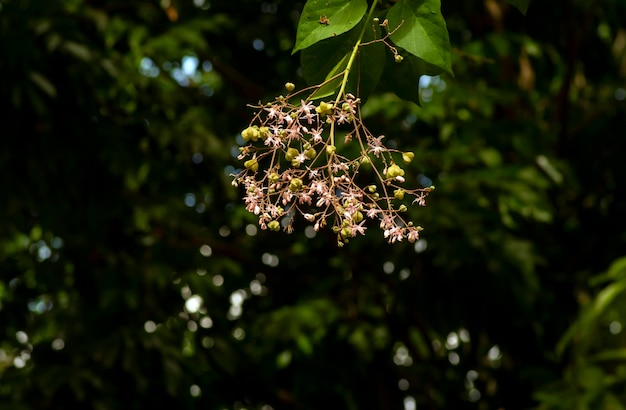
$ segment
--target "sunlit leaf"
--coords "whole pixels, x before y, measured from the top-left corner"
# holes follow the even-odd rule
[[[401,0],[388,11],[389,28],[392,32],[391,38],[396,45],[403,48],[408,52],[424,61],[441,69],[449,74],[453,75],[451,63],[451,47],[446,23],[440,11],[440,0]]]
[[[296,42],[292,54],[298,51],[306,48],[322,40],[339,35],[348,31],[357,25],[363,16],[367,9],[367,2],[364,0],[310,0],[305,5],[299,20],[296,37]]]

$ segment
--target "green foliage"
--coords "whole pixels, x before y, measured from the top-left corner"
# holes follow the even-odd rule
[[[565,369],[562,379],[537,392],[536,397],[541,403],[540,409],[590,409],[599,408],[622,409],[626,407],[626,366],[624,362],[626,355],[622,325],[626,317],[626,257],[622,257],[611,264],[606,274],[593,279],[593,283],[604,285],[592,298],[585,297],[579,314],[576,320],[557,344],[557,353],[561,355],[567,354],[571,356],[571,365]]]
[[[304,2],[273,1],[0,1],[0,170],[0,409],[240,408],[257,409],[381,408],[385,409],[624,408],[624,261],[626,214],[623,156],[624,104],[624,2],[544,2],[525,17],[504,2],[452,0],[441,3],[451,46],[450,62],[455,78],[388,40],[405,59],[396,64],[392,50],[380,41],[387,34],[381,24],[398,1],[377,2],[371,19],[355,21],[352,29],[302,48],[302,58],[313,49],[319,56],[301,63],[291,56]],[[362,236],[338,250],[333,232],[315,232],[302,220],[292,235],[260,230],[239,199],[244,193],[229,184],[238,166],[236,136],[249,125],[247,104],[273,100],[290,80],[301,91],[310,75],[317,84],[351,51],[364,30],[346,89],[355,91],[359,72],[373,79],[360,84],[372,90],[360,114],[367,127],[401,152],[414,152],[412,162],[401,166],[414,183],[435,187],[427,207],[407,210],[407,216],[425,226],[420,242],[388,245],[380,235]],[[330,11],[328,29],[341,22]],[[378,64],[381,46],[385,54],[382,75]],[[317,74],[311,64],[326,64]]]
[[[414,56],[431,65],[439,68],[452,76],[450,45],[447,28],[440,10],[440,0],[401,0],[390,9],[387,15],[392,32],[391,37],[394,43]]]
[[[392,91],[402,98],[419,103],[417,84],[419,76],[424,74],[435,75],[444,72],[452,75],[449,37],[445,22],[441,14],[439,0],[425,1],[401,0],[387,9],[377,9],[378,1],[373,1],[368,12],[365,2],[355,1],[340,1],[334,2],[308,1],[300,17],[294,53],[303,49],[301,59],[304,76],[309,84],[327,83],[314,94],[315,99],[333,95],[342,85],[341,75],[349,76],[348,91],[366,100],[377,87],[380,92]],[[380,81],[384,71],[392,81]],[[390,50],[391,58],[384,57],[384,47]],[[355,63],[353,56],[358,51],[358,58]],[[315,20],[319,14],[321,20]]]
[[[306,48],[322,40],[340,35],[350,30],[360,22],[367,10],[367,2],[364,0],[331,0],[327,1],[321,0],[308,0],[301,14],[296,36],[296,42],[292,52],[293,53]]]

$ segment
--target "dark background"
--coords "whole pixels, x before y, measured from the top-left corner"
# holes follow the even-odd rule
[[[340,250],[331,231],[311,235],[304,222],[293,235],[257,230],[255,216],[246,212],[229,176],[239,165],[234,156],[237,134],[248,125],[253,113],[245,104],[275,98],[288,80],[302,88],[298,56],[290,56],[302,1],[214,1],[0,0],[0,409],[240,409],[528,409],[622,409],[626,407],[625,339],[621,324],[626,316],[626,263],[611,264],[626,253],[625,149],[626,121],[626,2],[581,0],[531,3],[526,17],[502,1],[445,1],[442,10],[450,31],[455,78],[444,76],[423,83],[421,108],[384,93],[373,95],[364,108],[365,124],[400,148],[415,152],[410,181],[437,186],[426,207],[413,210],[413,219],[425,228],[419,243],[388,245],[375,226]]]

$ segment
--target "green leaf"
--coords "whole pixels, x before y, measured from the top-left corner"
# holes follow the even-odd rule
[[[350,54],[345,54],[341,60],[335,65],[325,77],[323,82],[327,82],[323,86],[318,89],[312,94],[312,98],[318,99],[330,96],[334,94],[336,90],[340,87],[344,75],[340,75],[346,68],[349,60]]]
[[[346,92],[349,92],[359,97],[364,104],[369,97],[375,90],[383,74],[386,63],[385,57],[386,51],[386,47],[380,42],[376,42],[361,46],[358,52],[354,66],[352,67],[346,88]],[[374,39],[374,32],[366,29],[363,42],[368,42]]]
[[[451,75],[453,75],[451,63],[451,47],[446,23],[440,11],[440,0],[401,0],[391,8],[388,13],[389,28],[392,32],[391,39],[398,46],[427,63],[440,68]]]
[[[513,5],[515,7],[521,12],[525,15],[527,11],[530,1],[531,0],[507,0],[509,4]]]
[[[311,85],[320,84],[343,72],[346,68],[354,46],[358,40],[362,27],[362,23],[343,35],[326,39],[304,50],[301,55],[301,63],[305,80]],[[385,46],[379,42],[362,45],[359,50],[349,76],[346,91],[359,96],[362,101],[366,101],[376,87],[383,73],[385,65]],[[343,77],[340,76],[326,84],[314,93],[313,98],[317,99],[333,95],[340,86]],[[364,43],[374,40],[374,33],[366,30],[363,40]]]
[[[309,0],[305,5],[299,20],[296,37],[296,42],[292,54],[300,50],[307,48],[316,43],[322,40],[340,35],[348,31],[358,24],[367,10],[367,2],[363,0]]]
[[[400,63],[395,62],[393,57],[390,52],[385,66],[383,75],[379,87],[379,92],[392,91],[399,97],[405,100],[421,105],[419,94],[419,78],[423,75],[429,75],[433,76],[442,73],[441,69],[425,62],[421,59],[410,54],[406,55]]]
[[[621,257],[613,262],[608,269],[607,276],[614,279],[621,279],[626,277],[626,257]]]
[[[301,54],[301,64],[305,81],[310,85],[322,83],[343,71],[347,65],[351,51],[358,38],[358,30],[355,29],[343,35],[324,40],[304,50]],[[341,78],[337,78],[324,86],[315,92],[314,98],[322,98],[333,94],[339,86],[341,82]]]

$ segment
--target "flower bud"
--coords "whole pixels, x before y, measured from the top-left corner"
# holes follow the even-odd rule
[[[343,239],[347,239],[351,237],[352,237],[352,233],[351,229],[346,227],[346,228],[341,229],[341,230],[340,234]]]
[[[271,173],[268,178],[271,184],[272,183],[276,183],[280,180],[280,176],[276,173]]]
[[[394,198],[399,199],[397,200],[401,200],[404,198],[405,192],[403,189],[397,189],[395,190],[394,191]]]
[[[270,222],[269,221],[268,225],[267,225],[270,230],[275,231],[279,231],[280,229],[280,225],[279,221],[274,220]]]
[[[353,222],[358,223],[362,221],[363,219],[363,214],[359,211],[358,211],[354,213],[352,217]]]
[[[405,204],[403,204],[399,207],[398,211],[401,212],[406,212],[408,208],[407,207]]]
[[[295,85],[293,83],[289,82],[288,82],[284,84],[285,89],[289,92],[291,92],[295,89]]]
[[[317,153],[315,149],[314,148],[310,148],[306,150],[304,154],[306,157],[307,158],[311,160],[314,159]]]
[[[394,57],[395,62],[398,63],[402,62],[404,58],[400,55],[398,54],[397,53]]]
[[[332,155],[336,150],[336,146],[332,145],[327,145],[326,147],[326,151],[328,155]]]
[[[329,103],[323,102],[322,101],[318,107],[316,107],[316,112],[322,116],[329,115],[333,114],[332,113],[333,105]]]
[[[392,164],[387,170],[386,175],[389,178],[395,178],[399,176],[403,176],[405,171],[396,164]]]
[[[371,193],[372,193],[376,192],[377,188],[376,185],[371,185],[367,186],[368,191]]]
[[[257,126],[252,126],[247,128],[241,132],[241,135],[245,142],[252,140],[253,142],[257,141],[260,135],[259,130]]]
[[[293,148],[288,148],[288,149],[285,155],[285,159],[288,161],[292,161],[299,153],[297,149]]]
[[[293,178],[290,182],[289,189],[294,192],[299,190],[302,189],[303,185],[303,183],[301,179],[299,178]]]
[[[259,166],[258,162],[256,158],[253,158],[249,160],[244,162],[244,167],[251,170],[255,172],[258,170]]]

